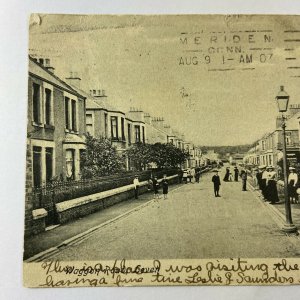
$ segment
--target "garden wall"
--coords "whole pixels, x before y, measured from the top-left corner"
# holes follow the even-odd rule
[[[106,191],[86,196],[81,197],[56,204],[56,209],[59,223],[63,224],[75,219],[88,215],[94,212],[99,211],[120,202],[134,197],[134,184],[128,185]],[[148,182],[144,181],[140,182],[139,193],[140,194],[147,192],[147,188]],[[178,175],[172,175],[167,178],[170,184],[178,183]],[[161,179],[158,180],[160,183]]]

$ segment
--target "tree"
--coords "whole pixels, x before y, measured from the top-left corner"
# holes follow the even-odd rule
[[[138,170],[146,169],[151,162],[152,162],[153,154],[153,150],[150,144],[138,143],[137,143],[130,147],[127,151],[127,155],[129,159],[133,162]]]
[[[82,178],[86,179],[94,177],[99,177],[113,174],[125,169],[124,157],[118,154],[116,148],[112,145],[110,140],[106,138],[102,138],[97,139],[88,134],[86,137],[86,150],[82,153],[81,158],[81,174]]]
[[[135,163],[137,169],[141,170],[147,168],[151,163],[156,165],[159,169],[163,168],[172,167],[177,167],[183,163],[189,156],[187,153],[180,149],[175,147],[173,144],[169,143],[165,144],[162,143],[148,144],[139,143],[132,146],[127,152],[128,157],[131,161]]]
[[[152,145],[152,162],[156,164],[158,168],[178,167],[180,165],[185,162],[185,160],[189,157],[188,153],[174,146],[174,145],[170,143],[164,144],[160,143],[156,143]]]

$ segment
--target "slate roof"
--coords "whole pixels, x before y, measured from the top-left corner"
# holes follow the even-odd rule
[[[49,71],[43,66],[37,62],[31,57],[29,55],[29,64],[28,69],[30,74],[43,80],[65,91],[77,96],[81,98],[86,98],[80,93],[79,93],[72,87],[62,80],[57,76]]]

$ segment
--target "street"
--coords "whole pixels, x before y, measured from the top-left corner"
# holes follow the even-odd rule
[[[166,200],[161,197],[157,202],[153,201],[143,208],[100,229],[88,238],[65,248],[50,258],[67,261],[74,260],[91,260],[138,259],[151,259],[158,258],[163,259],[222,258],[237,257],[250,258],[293,257],[300,256],[300,239],[293,236],[289,237],[284,235],[266,208],[260,204],[253,191],[242,192],[242,182],[221,182],[220,198],[214,197],[213,186],[211,181],[212,173],[202,175],[199,183],[182,185],[172,191]],[[222,181],[224,174],[224,167],[219,174]]]

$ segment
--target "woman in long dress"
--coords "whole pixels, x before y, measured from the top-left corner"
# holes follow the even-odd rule
[[[228,166],[226,169],[225,177],[224,175],[223,181],[228,181],[229,179],[230,174],[230,170]]]
[[[279,200],[277,188],[277,181],[276,179],[277,175],[272,166],[269,166],[267,169],[267,198],[268,196],[267,201],[268,199],[271,203],[272,204],[279,202]]]

